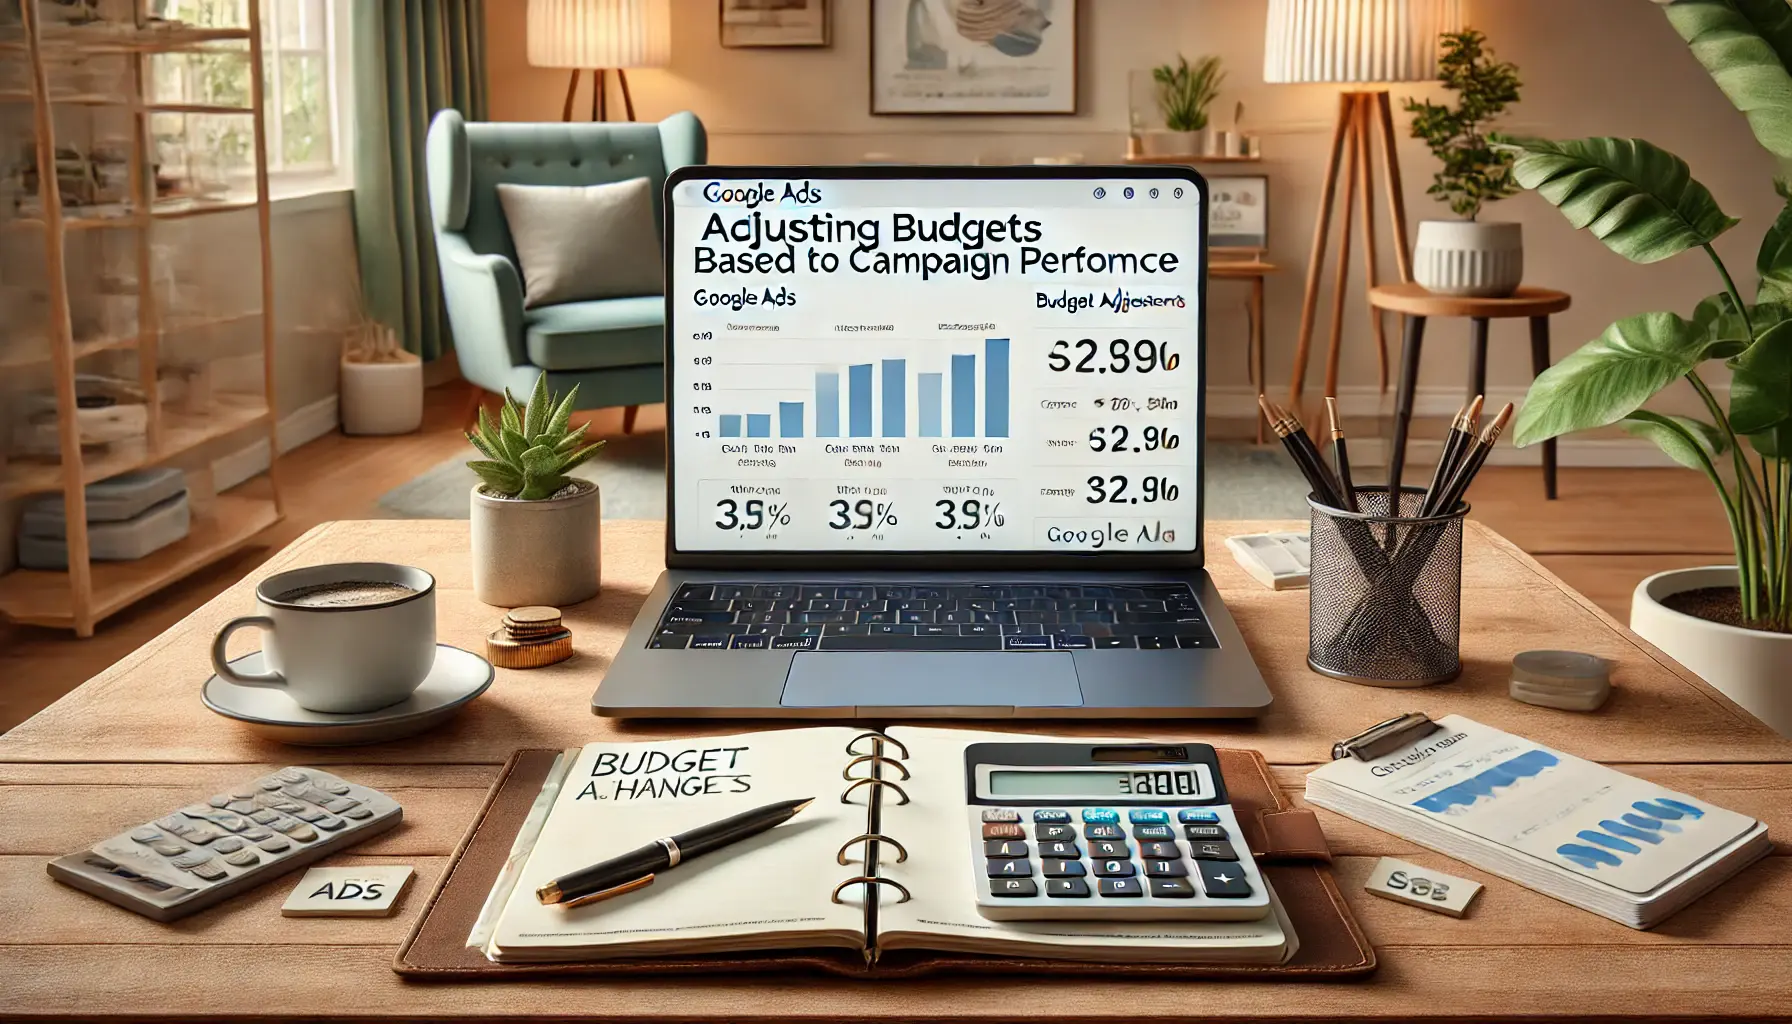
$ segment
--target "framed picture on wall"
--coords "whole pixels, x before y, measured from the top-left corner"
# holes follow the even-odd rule
[[[874,114],[1074,114],[1077,109],[1077,0],[871,0],[870,111]]]
[[[718,0],[720,45],[727,48],[824,47],[830,43],[829,0]]]
[[[1209,194],[1208,232],[1211,250],[1222,255],[1243,256],[1260,256],[1267,251],[1269,222],[1268,191],[1269,178],[1263,176],[1217,176],[1208,178]]]

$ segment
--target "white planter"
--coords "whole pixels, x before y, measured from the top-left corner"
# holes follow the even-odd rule
[[[1522,225],[1514,223],[1492,223],[1427,220],[1420,224],[1413,259],[1413,274],[1417,283],[1436,294],[1463,297],[1509,297],[1523,281],[1524,265]]]
[[[559,499],[528,501],[490,496],[478,484],[471,491],[472,578],[475,597],[485,604],[508,608],[530,605],[567,606],[593,598],[600,589],[600,538],[601,504],[598,486],[580,479],[578,493]]]
[[[1630,625],[1633,630],[1782,735],[1792,737],[1792,634],[1769,633],[1716,623],[1671,610],[1659,602],[1673,594],[1709,587],[1736,587],[1738,576],[1735,566],[1714,566],[1664,572],[1643,580],[1633,593]]]
[[[354,435],[393,435],[416,431],[421,425],[423,410],[423,363],[416,354],[405,352],[397,362],[362,363],[343,360],[340,365],[340,414],[343,432]]]
[[[1156,157],[1187,156],[1199,156],[1204,154],[1204,132],[1183,132],[1164,130],[1152,130],[1144,133],[1142,143],[1146,155]]]

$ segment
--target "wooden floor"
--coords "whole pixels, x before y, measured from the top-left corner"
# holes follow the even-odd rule
[[[69,632],[0,625],[0,731],[7,730],[169,627],[296,537],[322,521],[372,517],[380,495],[468,448],[459,428],[466,392],[459,384],[430,389],[423,428],[418,434],[363,439],[333,433],[281,457],[287,516],[252,547],[185,580],[102,623],[95,638],[76,641]],[[1538,470],[1494,466],[1481,476],[1472,495],[1474,515],[1525,549],[1620,620],[1627,620],[1630,591],[1642,577],[1664,569],[1731,562],[1727,532],[1718,503],[1705,481],[1693,471],[1673,469],[1563,469],[1559,502],[1543,502]],[[592,434],[614,436],[621,430],[621,410],[608,410],[592,415]],[[643,407],[636,431],[663,430],[663,407]]]

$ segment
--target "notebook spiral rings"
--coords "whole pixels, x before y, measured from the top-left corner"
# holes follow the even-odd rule
[[[854,885],[889,885],[900,894],[899,903],[909,901],[913,895],[900,881],[880,875],[878,869],[880,848],[886,843],[897,852],[896,863],[903,863],[909,855],[901,843],[881,833],[878,826],[884,790],[894,790],[902,805],[910,802],[908,795],[897,782],[881,777],[886,765],[899,771],[904,782],[912,776],[903,761],[910,755],[904,745],[876,731],[867,731],[852,738],[845,746],[846,753],[854,755],[842,771],[842,778],[850,782],[840,795],[841,803],[851,803],[851,795],[860,788],[868,789],[866,830],[842,845],[837,853],[838,863],[848,865],[848,849],[863,843],[864,872],[844,880],[835,887],[830,898],[834,903],[842,903],[841,893]],[[875,934],[874,923],[878,900],[871,900],[866,904],[867,934]],[[853,776],[852,769],[859,764],[869,764],[871,775]],[[859,750],[860,742],[871,740],[871,751],[867,753]],[[886,750],[899,751],[900,757],[891,757]]]

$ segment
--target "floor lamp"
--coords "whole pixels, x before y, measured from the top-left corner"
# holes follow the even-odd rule
[[[590,69],[593,83],[591,114],[592,121],[608,121],[607,92],[607,71],[614,70],[620,86],[626,121],[636,120],[625,69],[667,66],[670,55],[670,0],[529,0],[527,11],[528,62],[533,66],[571,69],[561,119],[570,123],[581,72]]]
[[[1360,201],[1367,287],[1373,288],[1379,277],[1374,195],[1375,170],[1371,144],[1380,143],[1399,280],[1411,280],[1411,260],[1401,174],[1387,83],[1435,81],[1440,34],[1462,28],[1462,0],[1269,0],[1264,79],[1270,83],[1344,83],[1359,87],[1341,93],[1308,269],[1289,396],[1290,406],[1299,417],[1335,212],[1342,207],[1325,373],[1325,395],[1336,397],[1345,304],[1348,289],[1353,219]],[[1388,345],[1382,315],[1371,308],[1372,327],[1378,346],[1381,391],[1389,386]],[[1338,203],[1342,175],[1343,203]]]

